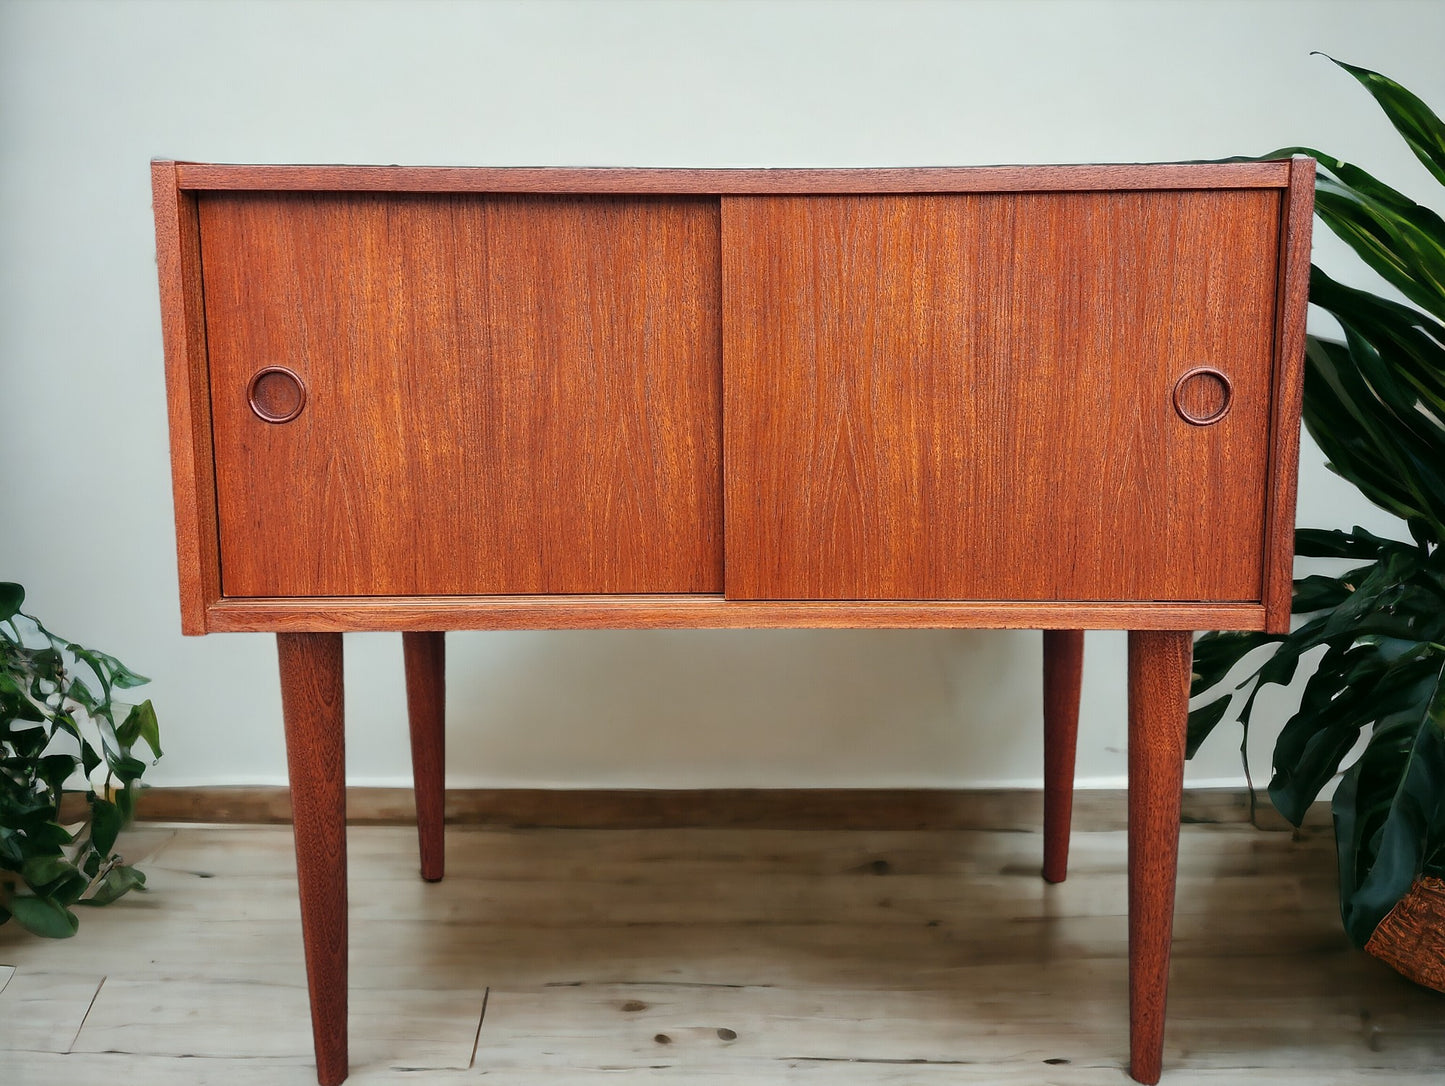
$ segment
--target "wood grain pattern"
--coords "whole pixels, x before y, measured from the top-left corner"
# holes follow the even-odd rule
[[[445,859],[444,825],[445,785],[445,640],[442,632],[403,632],[403,649],[421,874],[428,881],[439,881],[444,877]]]
[[[1129,961],[1131,1077],[1147,1086],[1157,1083],[1161,1074],[1175,900],[1185,739],[1192,656],[1192,633],[1176,631],[1130,631],[1128,644],[1129,732],[1128,750],[1129,772]]]
[[[205,606],[221,596],[210,413],[196,197],[178,190],[175,163],[159,160],[152,164],[152,189],[156,236],[156,251],[165,362],[182,633],[192,635],[205,632]]]
[[[1289,632],[1293,579],[1294,533],[1303,384],[1314,193],[1315,160],[1298,155],[1292,160],[1290,182],[1283,210],[1279,262],[1279,299],[1275,339],[1275,384],[1271,428],[1271,473],[1265,547],[1265,578],[1266,628],[1271,633]]]
[[[531,1086],[603,1086],[607,1084],[936,1086],[1109,1086],[1125,1081],[1125,843],[1122,833],[1080,834],[1069,883],[1049,888],[1036,880],[1037,832],[779,832],[774,830],[454,831],[448,883],[414,888],[415,844],[411,827],[353,829],[350,862],[354,884],[376,890],[358,902],[353,983],[354,1084],[501,1082]],[[0,1012],[0,1076],[8,1086],[109,1082],[155,1086],[306,1086],[314,1081],[298,943],[290,833],[285,827],[184,827],[146,868],[153,891],[86,914],[81,939],[53,942],[0,927],[0,957],[26,974],[74,974],[107,979],[70,1055],[10,1050],[49,1017],[69,1042],[91,998],[78,986],[65,1016],[56,1004],[8,1003]],[[1347,1086],[1437,1086],[1444,1028],[1438,995],[1410,986],[1346,944],[1333,903],[1334,857],[1330,833],[1261,834],[1246,826],[1184,826],[1169,1042],[1168,1086]],[[476,1028],[484,987],[491,988],[478,1042]]]
[[[859,169],[732,169],[412,167],[349,165],[244,165],[180,163],[176,168],[181,188],[193,190],[274,191],[488,192],[648,194],[727,194],[772,193],[1107,191],[1137,189],[1282,188],[1289,182],[1289,161],[1248,163],[1041,165]]]
[[[227,596],[718,591],[721,587],[717,239],[716,202],[692,199],[211,194],[201,199],[211,373],[224,589]],[[295,421],[275,426],[257,418],[245,400],[255,370],[272,363],[289,365],[309,387],[306,408]]]
[[[1042,876],[1048,883],[1064,882],[1067,874],[1073,800],[1078,723],[1083,665],[1084,630],[1050,630],[1043,633],[1044,799],[1044,853]]]
[[[645,596],[412,597],[222,600],[207,609],[208,630],[218,632],[561,629],[946,628],[1043,629],[1263,629],[1264,611],[1260,604],[1168,604],[1073,602],[842,601],[734,601],[714,596],[661,594]]]
[[[280,634],[277,638],[303,936],[318,1082],[323,1086],[336,1086],[346,1078],[348,1065],[348,924],[342,640],[339,634]]]
[[[1271,191],[974,196],[730,197],[723,201],[727,596],[738,599],[1260,600],[1279,194]],[[1214,426],[1190,426],[1169,403],[1177,377],[1201,363],[1225,369],[1234,385],[1233,409]]]

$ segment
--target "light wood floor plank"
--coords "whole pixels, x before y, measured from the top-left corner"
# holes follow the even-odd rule
[[[70,1049],[105,977],[93,974],[72,974],[44,972],[34,967],[18,967],[0,994],[0,1051],[21,1050],[64,1053]]]
[[[99,992],[71,1051],[78,1052],[234,1059],[279,1058],[310,1059],[310,1031],[298,1031],[294,1024],[307,1021],[308,1009],[304,978],[301,985],[242,983],[209,979],[118,979],[111,977]],[[485,988],[408,990],[370,986],[355,992],[350,1012],[354,1063],[422,1069],[468,1068],[485,996]]]
[[[1126,1052],[1125,835],[1115,831],[1076,834],[1069,882],[1048,887],[1038,878],[1039,835],[1012,831],[556,830],[450,829],[447,881],[433,886],[418,880],[414,835],[405,827],[353,828],[350,849],[352,908],[352,1083],[473,1082],[560,1086],[662,1081],[708,1084],[1123,1084]],[[289,827],[151,827],[122,843],[130,859],[146,855],[151,891],[84,913],[78,938],[52,943],[0,926],[0,1018],[0,1080],[7,1086],[93,1081],[288,1086],[314,1082]],[[1294,836],[1234,825],[1184,827],[1165,1086],[1241,1083],[1434,1085],[1445,1062],[1445,998],[1414,987],[1345,943],[1335,909],[1333,842],[1317,830]]]

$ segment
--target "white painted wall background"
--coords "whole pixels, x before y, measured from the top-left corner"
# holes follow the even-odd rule
[[[62,632],[111,651],[151,677],[168,755],[152,774],[155,784],[282,782],[284,769],[273,639],[265,635],[179,636],[159,324],[147,163],[153,155],[217,161],[518,165],[861,166],[1163,160],[1218,157],[1305,142],[1363,164],[1424,200],[1440,197],[1360,88],[1310,50],[1319,49],[1395,75],[1439,106],[1445,105],[1445,4],[1370,2],[635,3],[17,2],[0,3],[0,577],[27,584],[31,607]],[[450,636],[449,775],[452,785],[699,787],[1038,784],[1040,638],[1032,632],[784,632],[465,633]],[[354,783],[403,783],[409,776],[398,636],[347,636],[348,769]],[[1124,638],[1089,634],[1078,767],[1082,784],[1118,785],[1124,772]],[[1328,474],[1307,444],[1302,472],[1300,523],[1391,528],[1389,520]],[[1194,783],[1240,781],[1234,745],[1219,735],[1188,770]],[[1320,237],[1315,256],[1339,276],[1369,282],[1341,245]],[[1258,774],[1287,707],[1273,701],[1253,747]]]

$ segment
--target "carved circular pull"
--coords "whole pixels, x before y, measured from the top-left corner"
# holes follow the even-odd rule
[[[1232,403],[1232,386],[1227,376],[1218,369],[1203,366],[1190,369],[1178,379],[1173,390],[1173,403],[1176,411],[1186,423],[1202,426],[1219,422],[1228,412]]]
[[[305,385],[292,370],[280,366],[272,366],[261,369],[253,376],[248,387],[248,401],[253,412],[262,420],[271,423],[284,423],[295,419],[305,406],[307,395]]]

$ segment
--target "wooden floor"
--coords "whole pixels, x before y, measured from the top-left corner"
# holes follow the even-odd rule
[[[1037,878],[1041,843],[1037,833],[963,831],[609,830],[449,830],[448,880],[433,886],[416,879],[415,841],[407,828],[365,827],[351,831],[352,1083],[518,1083],[526,1086],[678,1081],[698,1084],[1125,1083],[1126,1033],[1125,839],[1121,832],[1076,833],[1070,881],[1051,887]],[[148,872],[152,891],[82,915],[80,936],[57,944],[0,926],[0,1081],[7,1086],[68,1086],[85,1082],[304,1085],[314,1082],[290,832],[287,827],[142,827],[122,845]],[[1346,944],[1336,917],[1329,831],[1299,839],[1242,826],[1184,827],[1164,1083],[1441,1084],[1445,1065],[1445,997],[1416,988]]]

